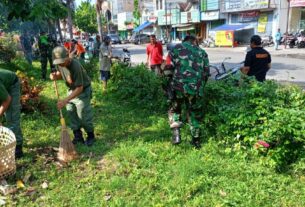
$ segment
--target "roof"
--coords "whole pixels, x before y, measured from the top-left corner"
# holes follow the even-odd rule
[[[233,25],[225,24],[223,25],[222,25],[212,29],[211,31],[236,31],[238,30],[249,29],[253,27],[247,24],[237,25]]]
[[[134,32],[138,32],[144,29],[154,23],[147,21],[145,22],[133,30]]]

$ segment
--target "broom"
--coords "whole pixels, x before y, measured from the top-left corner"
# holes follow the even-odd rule
[[[77,157],[77,153],[73,144],[70,138],[70,136],[67,129],[61,108],[59,111],[60,113],[61,131],[61,139],[59,149],[59,151],[57,155],[58,160],[65,162],[68,162],[73,160]],[[59,95],[57,85],[55,79],[54,81],[54,85],[56,93],[56,94],[59,101]]]

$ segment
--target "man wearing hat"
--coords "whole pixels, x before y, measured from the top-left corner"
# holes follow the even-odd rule
[[[23,138],[20,125],[20,84],[19,80],[17,76],[14,72],[8,71],[9,70],[0,69],[0,119],[5,114],[6,121],[9,128],[14,132],[17,142],[15,154],[16,158],[19,158],[23,156],[22,146],[23,142]]]
[[[63,99],[58,101],[57,105],[58,109],[62,109],[65,105],[70,119],[70,127],[73,131],[74,135],[73,144],[81,143],[85,143],[87,146],[91,146],[95,141],[93,121],[93,113],[90,102],[92,95],[91,81],[84,69],[81,65],[77,59],[69,58],[66,49],[63,47],[59,46],[54,48],[53,53],[53,62],[57,67],[58,71],[50,74],[50,79],[53,80],[63,79],[69,89],[67,97]],[[87,139],[85,142],[82,133],[81,128],[83,128],[87,134]]]

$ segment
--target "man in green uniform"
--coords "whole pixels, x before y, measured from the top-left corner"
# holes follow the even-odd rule
[[[197,46],[197,39],[193,36],[186,36],[182,44],[176,45],[169,53],[169,63],[167,63],[167,70],[164,74],[171,76],[169,86],[173,92],[173,96],[171,102],[171,106],[168,113],[169,116],[170,126],[173,132],[172,143],[177,144],[181,143],[180,128],[182,126],[181,115],[182,105],[186,104],[187,115],[191,130],[192,139],[191,144],[200,149],[200,120],[203,116],[203,106],[200,100],[204,93],[204,87],[207,81],[209,73],[209,62],[208,57],[205,51]]]
[[[38,44],[39,48],[40,56],[42,79],[45,80],[46,80],[47,71],[47,67],[48,59],[50,64],[51,70],[54,68],[52,61],[52,43],[49,36],[44,32],[41,32],[40,36],[39,37]]]
[[[92,95],[91,81],[87,74],[79,62],[75,59],[69,58],[66,49],[63,47],[59,46],[53,49],[53,59],[54,65],[58,65],[58,71],[50,74],[50,79],[52,80],[63,79],[69,89],[67,97],[62,100],[58,100],[57,107],[61,110],[65,105],[71,122],[70,126],[73,131],[74,135],[73,143],[84,143],[88,146],[91,146],[95,141],[93,121],[93,114],[90,102]],[[84,140],[81,129],[83,127],[87,134],[87,139],[85,143]]]
[[[6,70],[0,69],[0,115],[1,119],[4,114],[5,116],[8,127],[15,133],[17,144],[15,154],[17,159],[23,156],[22,146],[23,142],[23,138],[20,125],[20,111],[21,107],[20,102],[20,83],[18,78],[16,74],[10,71]]]

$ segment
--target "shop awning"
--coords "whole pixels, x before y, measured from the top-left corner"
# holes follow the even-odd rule
[[[211,31],[236,31],[241,30],[248,29],[252,28],[252,26],[247,24],[239,25],[231,25],[225,24],[220,26],[219,26],[215,28],[211,29]]]
[[[190,24],[180,24],[178,25],[173,25],[173,28],[174,26],[177,30],[178,31],[185,31],[194,30],[195,29],[194,25]]]
[[[147,21],[145,22],[133,30],[134,32],[138,32],[144,29],[154,23]]]

